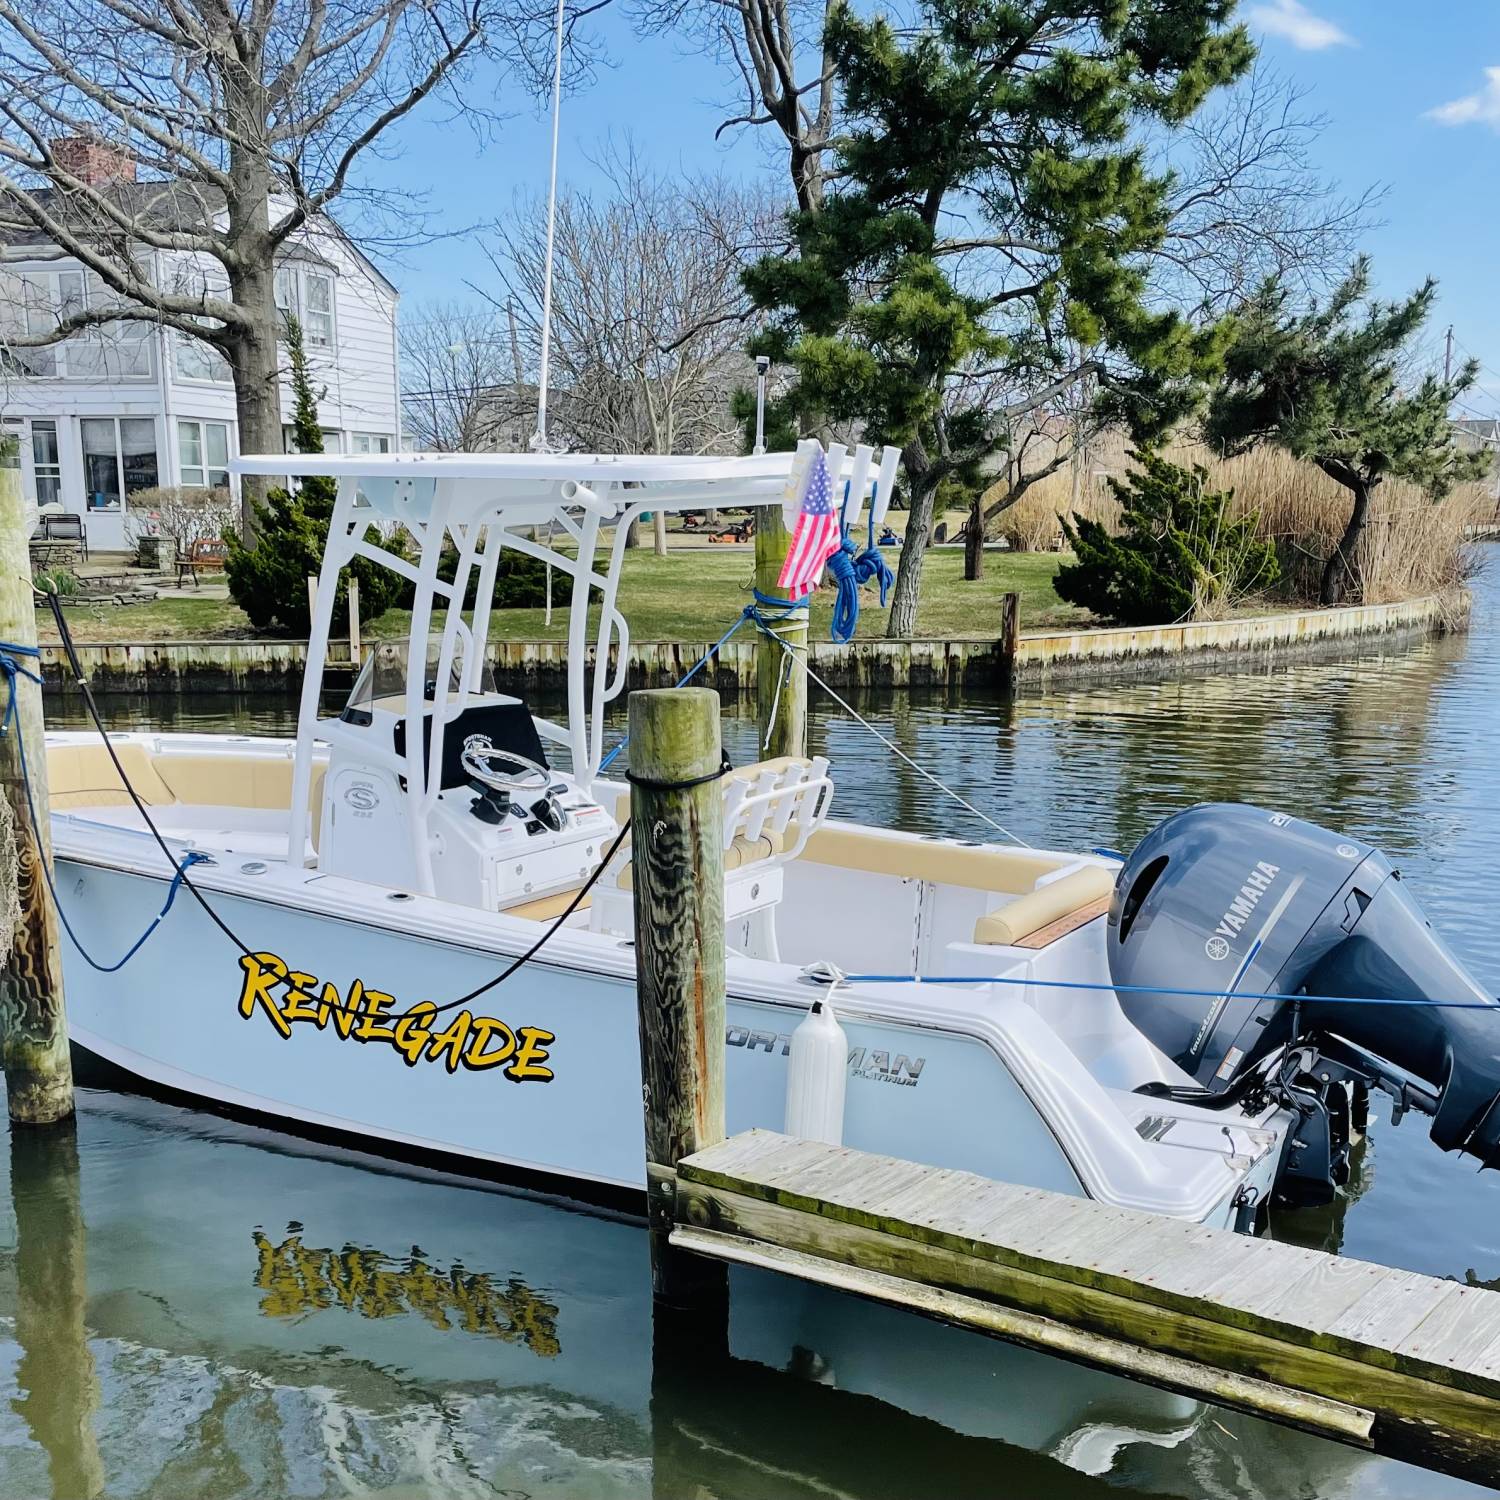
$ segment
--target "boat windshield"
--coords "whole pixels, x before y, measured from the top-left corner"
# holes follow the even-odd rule
[[[407,637],[378,642],[370,647],[340,716],[345,723],[367,725],[372,722],[371,711],[378,706],[400,713],[405,711],[410,648]],[[436,700],[442,640],[438,635],[428,638],[422,696],[428,704]],[[446,687],[448,695],[459,693],[464,683],[464,660],[461,641],[455,649]],[[493,669],[486,663],[481,671],[477,691],[487,693],[496,691]]]

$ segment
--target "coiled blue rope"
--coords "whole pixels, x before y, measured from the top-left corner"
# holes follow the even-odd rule
[[[163,906],[147,927],[119,960],[110,964],[99,961],[84,946],[61,903],[50,864],[43,855],[39,860],[45,881],[60,923],[77,951],[92,968],[101,973],[117,973],[136,955],[170,912],[188,869],[195,864],[207,861],[209,856],[197,851],[186,851],[171,880]],[[7,697],[3,714],[0,718],[0,738],[9,735],[18,715],[16,684],[18,677],[23,677],[41,686],[42,676],[23,665],[24,660],[40,658],[39,648],[0,640],[0,670],[6,681]],[[43,840],[42,825],[38,817],[23,737],[18,732],[16,742],[29,820],[40,851]]]
[[[894,581],[894,575],[878,549],[872,546],[859,553],[850,537],[845,536],[840,547],[827,561],[827,568],[836,585],[837,592],[833,608],[830,636],[834,642],[845,643],[852,639],[857,627],[860,605],[859,588],[873,580],[878,580],[881,607],[885,607],[889,590]]]

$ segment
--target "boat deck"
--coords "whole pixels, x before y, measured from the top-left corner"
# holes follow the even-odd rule
[[[1500,1470],[1500,1293],[1273,1241],[765,1131],[751,1131],[685,1159],[678,1165],[675,1246],[724,1260],[758,1265],[907,1307],[1135,1376],[1494,1484]]]

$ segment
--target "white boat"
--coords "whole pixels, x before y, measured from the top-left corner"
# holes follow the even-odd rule
[[[202,903],[184,896],[121,972],[101,973],[67,949],[69,1026],[77,1047],[152,1087],[289,1128],[601,1196],[639,1193],[645,1177],[628,845],[579,899],[629,811],[626,782],[606,776],[605,707],[621,691],[628,633],[617,599],[627,522],[647,511],[795,504],[807,447],[737,460],[536,455],[281,456],[240,459],[242,473],[336,476],[339,493],[318,592],[296,739],[137,732],[109,738],[158,841],[96,734],[48,736],[52,823],[60,903],[96,957],[122,954],[162,908],[184,862]],[[967,822],[941,838],[839,820],[838,769],[819,756],[738,767],[723,779],[728,955],[727,1105],[729,1129],[783,1125],[789,1038],[833,965],[851,977],[835,997],[849,1047],[842,1139],[857,1147],[1216,1225],[1255,1228],[1275,1189],[1304,1201],[1334,1189],[1370,1082],[1429,1112],[1450,1099],[1446,1145],[1484,1151],[1489,1138],[1473,1078],[1442,1094],[1447,1079],[1334,1046],[1301,1009],[1260,1000],[1291,972],[1271,951],[1319,930],[1298,904],[1342,912],[1380,856],[1277,814],[1255,814],[1268,846],[1242,868],[1242,843],[1193,834],[1200,862],[1134,858],[971,841]],[[555,726],[491,686],[486,664],[497,570],[508,551],[543,557],[570,579],[567,723]],[[338,576],[356,556],[396,569],[414,588],[410,645],[372,651],[341,712],[323,708]],[[831,454],[854,517],[889,491],[895,455]],[[366,534],[401,525],[415,544],[411,562],[392,557]],[[552,552],[533,538],[555,525],[572,549]],[[1154,1024],[1158,1015],[1190,1031],[1179,1044]],[[439,572],[445,543],[457,567],[447,583]],[[492,982],[541,941],[530,961]]]

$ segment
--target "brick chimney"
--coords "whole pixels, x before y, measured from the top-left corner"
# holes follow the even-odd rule
[[[53,157],[59,166],[89,186],[97,188],[114,181],[136,181],[136,162],[128,154],[96,137],[79,135],[56,140],[51,147]]]

